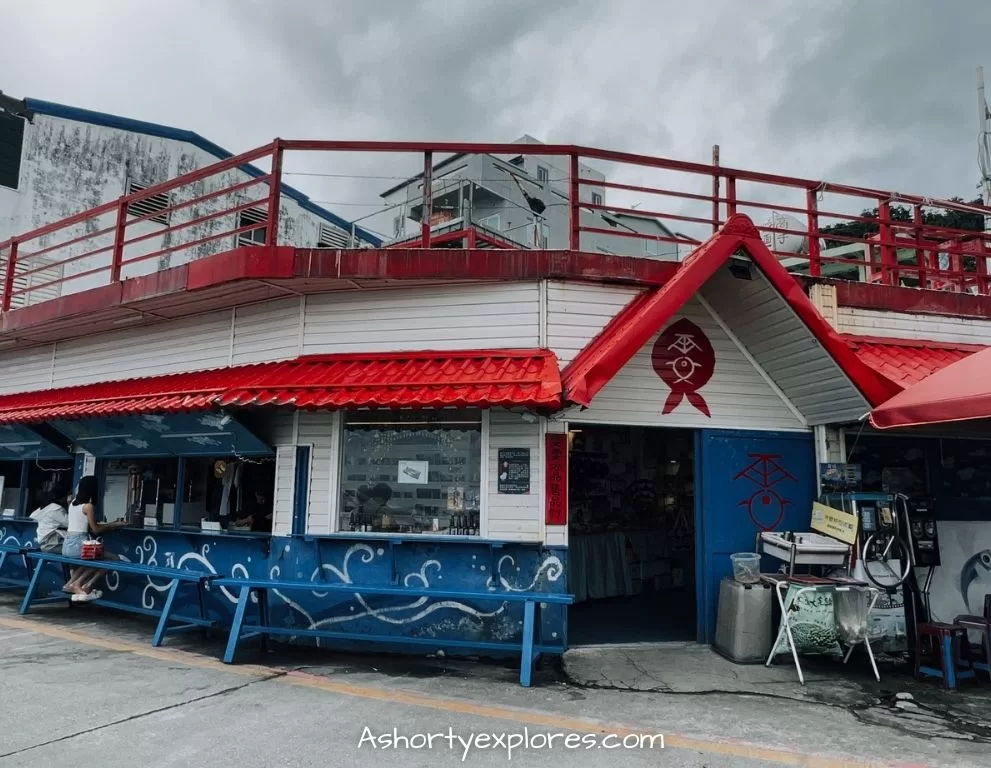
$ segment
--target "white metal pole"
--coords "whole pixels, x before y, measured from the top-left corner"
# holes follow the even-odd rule
[[[976,71],[979,126],[978,142],[979,162],[981,173],[981,182],[982,200],[985,206],[991,206],[991,125],[989,119],[989,112],[985,95],[985,91],[983,67],[978,67]],[[991,216],[985,216],[984,223],[984,232],[991,232]]]

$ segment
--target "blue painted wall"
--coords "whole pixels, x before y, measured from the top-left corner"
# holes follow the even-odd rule
[[[702,522],[697,526],[697,565],[699,636],[700,642],[713,642],[720,580],[732,573],[730,553],[755,551],[756,537],[761,530],[808,530],[816,488],[813,438],[811,434],[714,430],[701,430],[696,447],[700,455],[697,502],[698,519]]]
[[[323,628],[355,633],[355,643],[333,641],[334,646],[368,650],[361,642],[362,635],[395,636],[395,645],[376,645],[376,649],[423,651],[422,647],[403,647],[403,637],[437,638],[437,648],[453,654],[443,640],[511,641],[521,636],[523,607],[498,601],[499,591],[565,592],[565,550],[524,544],[453,541],[423,537],[399,541],[372,537],[342,537],[314,538],[227,534],[210,535],[189,531],[124,529],[104,537],[106,547],[133,562],[241,576],[313,581],[312,592],[273,593],[270,603],[273,621],[286,627]],[[168,581],[112,574],[103,589],[112,600],[148,607],[161,607]],[[389,585],[479,591],[493,594],[494,600],[432,600],[412,596],[407,599],[362,597],[357,591],[362,584]],[[541,612],[541,643],[564,649],[566,618],[565,606],[546,606]],[[206,600],[209,616],[229,625],[237,595],[214,587]],[[0,540],[24,545],[34,540],[34,522],[11,521],[0,524]],[[356,595],[343,597],[320,592],[320,583],[354,583]],[[177,603],[178,614],[197,615],[196,590],[190,589]],[[53,570],[45,582],[47,589],[57,588],[60,574]],[[4,575],[20,577],[20,563],[9,562]]]

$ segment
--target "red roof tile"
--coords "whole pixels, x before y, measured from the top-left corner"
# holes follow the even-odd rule
[[[959,344],[915,340],[849,335],[844,337],[861,360],[886,378],[904,388],[919,382],[935,372],[985,348],[977,345]]]
[[[426,352],[309,356],[285,361],[0,396],[0,423],[27,422],[134,414],[202,410],[214,407],[289,406],[303,409],[381,407],[521,406],[558,408],[561,404],[561,381],[556,356],[547,350],[497,350],[483,351]]]

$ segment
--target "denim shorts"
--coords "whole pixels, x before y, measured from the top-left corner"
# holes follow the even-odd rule
[[[62,554],[67,557],[80,558],[81,556],[83,543],[90,537],[85,533],[72,532],[67,534],[62,547]]]

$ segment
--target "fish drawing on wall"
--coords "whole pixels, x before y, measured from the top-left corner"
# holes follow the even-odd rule
[[[960,592],[969,612],[978,615],[983,611],[983,607],[985,595],[991,593],[991,549],[987,549],[973,555],[965,561],[960,573]]]

